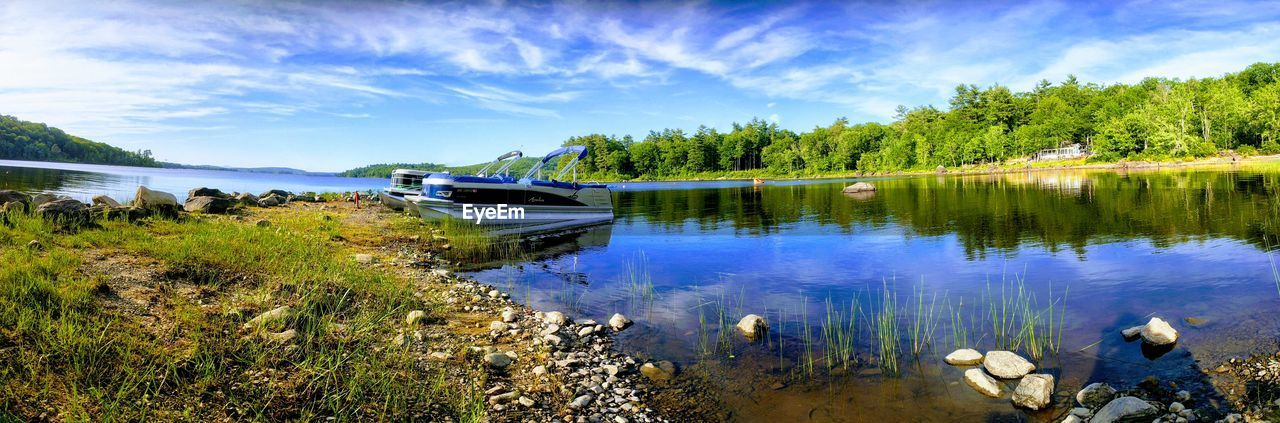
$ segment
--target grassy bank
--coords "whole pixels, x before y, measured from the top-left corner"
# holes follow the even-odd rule
[[[324,420],[364,420],[399,416],[430,420],[477,421],[484,416],[483,399],[470,386],[482,386],[484,374],[460,365],[452,368],[423,366],[420,352],[392,347],[389,341],[404,330],[404,315],[411,310],[425,310],[430,321],[442,313],[440,301],[416,281],[387,267],[361,265],[351,258],[353,253],[373,251],[392,237],[431,236],[432,228],[421,226],[368,225],[353,220],[352,209],[311,206],[269,210],[255,209],[250,216],[206,216],[169,220],[153,218],[134,223],[106,221],[80,228],[65,228],[20,212],[6,215],[0,231],[0,331],[0,420]],[[259,328],[245,328],[245,323],[262,312],[287,305],[292,312]]]

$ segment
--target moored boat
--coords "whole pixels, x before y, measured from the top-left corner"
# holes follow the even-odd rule
[[[478,225],[557,229],[561,227],[611,221],[613,217],[612,194],[605,184],[576,182],[576,166],[587,154],[587,148],[580,146],[559,148],[545,156],[521,178],[517,179],[505,174],[508,165],[491,174],[483,171],[473,175],[454,175],[446,173],[431,173],[424,178],[421,193],[404,196],[406,201],[416,208],[422,218],[430,220],[449,218],[466,220]],[[570,160],[552,178],[542,179],[540,174],[550,165],[553,169],[564,156]],[[566,176],[571,177],[570,181],[562,181]]]

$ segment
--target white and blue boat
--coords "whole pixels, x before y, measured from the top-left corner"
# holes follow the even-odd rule
[[[511,160],[494,172],[486,172],[490,167],[510,157],[505,155],[475,175],[454,175],[447,173],[430,173],[423,178],[420,192],[407,194],[403,197],[410,207],[416,208],[421,217],[428,220],[451,218],[466,220],[479,225],[508,226],[531,230],[546,230],[555,228],[607,222],[613,219],[612,196],[608,186],[598,183],[582,183],[577,181],[576,166],[588,154],[584,146],[571,146],[558,149],[545,156],[522,177],[517,179],[506,174],[507,169],[516,161]],[[569,161],[552,178],[544,179],[540,176],[545,168],[555,169],[563,157],[570,157]]]

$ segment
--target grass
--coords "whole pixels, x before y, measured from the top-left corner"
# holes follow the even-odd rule
[[[363,420],[436,407],[460,421],[483,421],[484,404],[433,370],[420,368],[415,357],[402,349],[385,348],[403,314],[412,309],[436,310],[436,302],[415,298],[412,283],[379,270],[354,264],[341,246],[331,241],[332,234],[352,232],[338,221],[319,212],[292,212],[270,215],[270,228],[222,217],[178,220],[148,219],[137,224],[102,220],[94,226],[70,230],[21,212],[7,215],[0,231],[0,307],[0,408],[15,415],[33,417],[47,412],[61,420],[174,420],[204,417],[239,420],[320,420],[329,415],[344,420]],[[287,304],[295,311],[275,329],[294,328],[299,336],[287,346],[241,331],[240,325],[256,313]],[[134,284],[108,283],[131,274],[148,281]],[[132,297],[149,301],[142,307],[131,305]],[[27,248],[29,240],[38,241],[43,249]]]
[[[846,315],[844,311],[837,308],[829,297],[826,301],[826,319],[822,328],[826,362],[829,368],[840,366],[847,369],[856,366],[856,352],[858,337],[858,328],[857,324],[860,310],[859,299],[856,295],[850,302]]]
[[[911,353],[918,358],[931,343],[939,321],[935,316],[937,301],[936,291],[930,300],[928,308],[925,307],[925,286],[923,280],[915,287],[916,308],[915,313],[911,315],[911,324],[910,339]]]
[[[885,281],[879,312],[872,316],[873,328],[877,342],[877,363],[886,375],[898,375],[898,364],[900,353],[900,347],[899,342],[901,338],[898,323],[898,312],[896,302],[896,294]]]

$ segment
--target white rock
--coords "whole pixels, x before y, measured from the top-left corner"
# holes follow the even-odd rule
[[[509,366],[513,360],[509,355],[502,353],[490,353],[485,356],[485,360],[490,367],[497,369],[503,369]]]
[[[583,327],[578,330],[577,335],[580,337],[587,336],[593,333],[594,331],[594,327]]]
[[[981,363],[983,359],[983,355],[978,351],[971,349],[959,349],[947,355],[944,359],[945,362],[952,365],[976,365]]]
[[[513,322],[517,319],[517,314],[512,310],[504,310],[501,315],[503,322]]]
[[[1038,410],[1044,408],[1050,404],[1053,391],[1054,391],[1054,379],[1052,375],[1044,374],[1030,374],[1023,377],[1013,393],[1012,402],[1016,405],[1034,410]]]
[[[1063,419],[1060,423],[1084,423],[1085,421],[1075,415],[1068,415],[1067,417]]]
[[[92,205],[104,205],[110,207],[119,207],[122,205],[112,198],[106,195],[97,195],[92,198]]]
[[[550,324],[559,325],[564,325],[566,322],[566,318],[564,314],[560,312],[556,311],[547,312],[544,317],[544,321]]]
[[[422,310],[413,310],[408,313],[406,317],[406,324],[410,326],[416,325],[419,322],[426,317],[426,313]]]
[[[1125,396],[1112,400],[1095,413],[1094,417],[1089,421],[1092,423],[1112,423],[1122,421],[1147,421],[1155,417],[1160,413],[1157,408],[1143,400],[1133,397]]]
[[[620,331],[625,329],[631,325],[632,321],[625,316],[619,313],[615,313],[609,320],[609,326],[616,331]]]
[[[967,369],[964,374],[964,379],[967,384],[982,394],[994,398],[1000,396],[1001,390],[997,382],[980,369]]]
[[[371,254],[361,254],[357,254],[353,255],[354,260],[358,263],[365,264],[373,264],[376,260]]]
[[[1179,334],[1169,323],[1157,317],[1153,317],[1141,331],[1141,335],[1144,341],[1153,345],[1166,345],[1171,344],[1177,341]]]
[[[562,342],[562,338],[554,334],[547,334],[542,337],[544,342],[551,345],[556,346]]]
[[[546,366],[542,365],[540,365],[535,367],[532,371],[535,376],[541,376],[547,374],[547,370]]]
[[[162,209],[175,210],[180,208],[179,204],[176,198],[173,194],[149,189],[144,186],[140,186],[135,194],[134,206],[145,209],[152,210]]]
[[[570,407],[576,409],[581,409],[589,405],[593,399],[592,395],[588,394],[576,398],[570,403]]]
[[[291,307],[286,305],[270,310],[259,315],[250,320],[243,325],[244,328],[248,329],[262,326],[277,320],[287,318],[291,311]]]
[[[998,378],[1007,379],[1013,379],[1020,378],[1034,371],[1036,367],[1031,363],[1017,354],[1007,351],[989,351],[984,358],[982,365],[985,370],[992,375]]]
[[[1141,332],[1146,326],[1135,326],[1122,330],[1122,335],[1126,338],[1133,338],[1139,336]]]
[[[489,325],[489,331],[504,331],[508,329],[508,324],[500,321],[492,321]]]
[[[844,188],[843,191],[845,193],[851,193],[872,192],[877,189],[871,184],[867,182],[857,182]]]
[[[518,400],[518,403],[525,407],[531,407],[535,405],[535,401],[525,396],[521,396]]]
[[[270,341],[278,343],[285,343],[295,338],[298,334],[296,330],[292,329],[289,329],[284,331],[276,333],[264,333],[264,338]]]
[[[736,326],[738,330],[742,331],[747,338],[753,340],[767,332],[769,328],[768,324],[765,318],[754,314],[748,314],[742,318]]]

